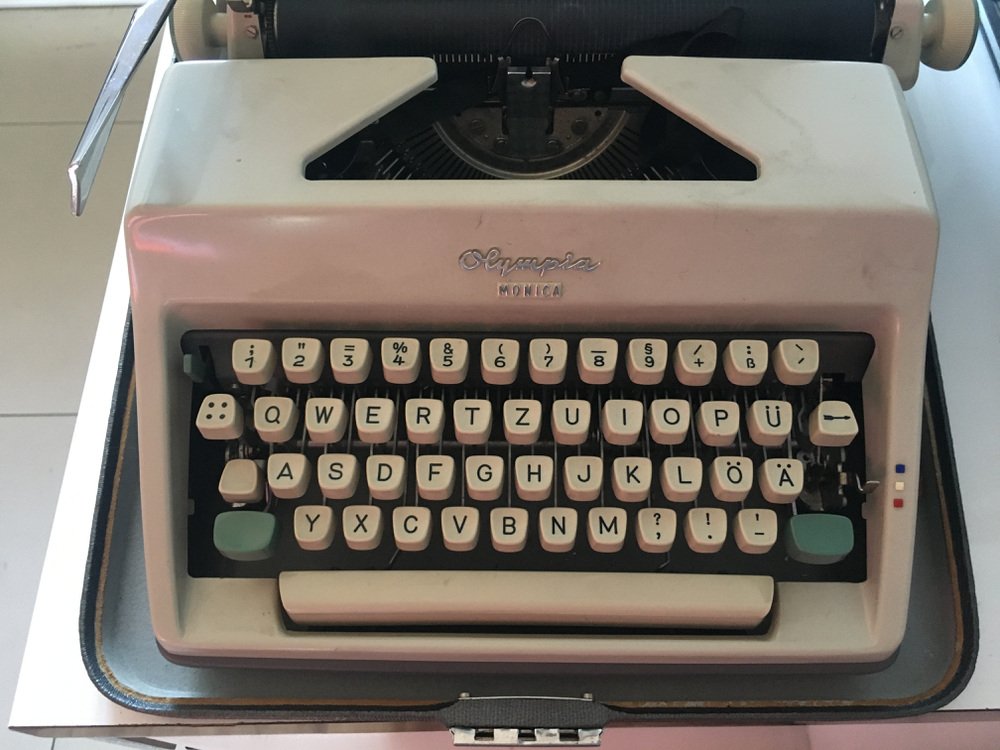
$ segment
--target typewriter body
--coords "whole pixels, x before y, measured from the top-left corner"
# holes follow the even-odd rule
[[[916,510],[924,354],[937,236],[934,206],[899,87],[915,78],[922,7],[897,2],[893,15],[874,19],[879,44],[848,61],[781,59],[780,44],[720,57],[691,56],[696,32],[658,45],[558,49],[553,21],[522,11],[493,30],[505,44],[494,50],[465,18],[473,43],[420,53],[431,24],[414,17],[384,38],[340,33],[347,58],[314,48],[327,29],[302,22],[301,58],[177,62],[166,73],[137,159],[126,217],[135,347],[143,527],[152,620],[161,649],[181,661],[334,663],[380,661],[781,666],[876,665],[891,658],[905,631]],[[292,44],[280,9],[185,6],[174,36],[196,15],[212,37],[238,55],[258,23],[263,53]],[[717,45],[721,10],[693,25]],[[742,29],[750,35],[758,9],[748,2]],[[888,31],[904,26],[906,49]]]

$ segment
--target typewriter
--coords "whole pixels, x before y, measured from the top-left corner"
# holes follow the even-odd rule
[[[176,661],[266,664],[376,662],[721,665],[813,669],[836,665],[871,669],[891,658],[905,632],[915,525],[924,354],[938,231],[933,202],[900,91],[915,82],[919,60],[943,70],[961,65],[976,35],[972,3],[742,0],[681,3],[520,0],[497,2],[191,2],[173,6],[172,35],[179,60],[164,75],[136,163],[125,221],[132,299],[143,531],[152,622],[160,648]],[[113,73],[72,170],[76,208],[81,209],[123,77]],[[139,10],[118,62],[127,69],[173,5],[157,1]]]

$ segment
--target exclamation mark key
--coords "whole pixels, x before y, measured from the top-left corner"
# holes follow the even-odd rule
[[[717,552],[722,548],[728,532],[727,516],[725,511],[720,508],[703,508],[690,509],[685,517],[685,538],[691,550],[700,553],[712,553]]]

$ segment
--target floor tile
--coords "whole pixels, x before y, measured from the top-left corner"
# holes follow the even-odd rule
[[[112,256],[140,128],[138,124],[120,123],[113,131],[104,162],[85,214],[76,218],[69,213],[69,190],[65,172],[66,162],[80,131],[80,125],[0,125],[0,245],[5,263],[0,278],[0,340],[5,348],[4,361],[16,362],[19,375],[0,390],[0,414],[76,413],[108,270]]]
[[[0,598],[4,603],[4,615],[0,620],[0,641],[6,645],[0,652],[0,713],[5,719],[9,714],[47,542],[49,529],[56,503],[64,465],[75,419],[71,417],[0,417],[0,477],[4,477],[0,492],[0,509],[5,520],[0,526]],[[9,732],[5,722],[0,731],[0,746],[6,750],[43,750],[51,745],[51,740]]]
[[[86,8],[33,8],[0,10],[0,106],[0,123],[84,122],[90,112],[133,11],[131,7],[90,7]],[[155,60],[152,53],[144,62],[129,88],[119,114],[119,120],[137,122],[143,118]]]

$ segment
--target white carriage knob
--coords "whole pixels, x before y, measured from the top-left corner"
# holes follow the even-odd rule
[[[969,56],[976,39],[978,28],[978,5],[976,0],[930,0],[925,7],[922,24],[922,62],[932,68],[940,70],[954,70],[961,66]]]

